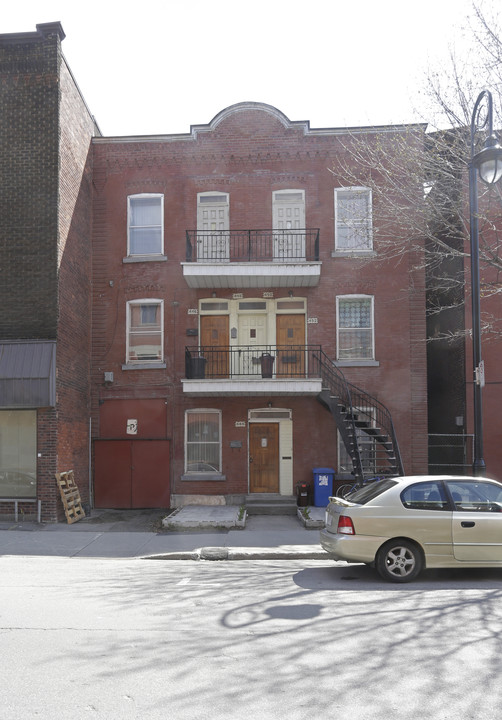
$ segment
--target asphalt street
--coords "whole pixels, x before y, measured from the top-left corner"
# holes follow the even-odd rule
[[[502,578],[499,571],[431,571],[407,587],[382,582],[370,568],[358,565],[338,565],[330,561],[275,560],[223,562],[158,562],[137,558],[91,558],[0,556],[0,629],[4,662],[0,687],[1,720],[89,720],[155,720],[168,717],[177,720],[233,720],[247,716],[263,720],[302,720],[326,717],[349,717],[356,720],[491,720],[499,717],[502,698],[500,675],[502,620]]]

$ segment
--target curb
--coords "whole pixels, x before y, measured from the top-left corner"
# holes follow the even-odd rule
[[[204,547],[193,551],[187,552],[177,552],[167,553],[145,556],[141,559],[150,560],[198,560],[218,561],[227,560],[231,561],[254,560],[295,560],[299,559],[310,560],[334,560],[335,558],[329,553],[321,549],[302,549],[300,548],[288,550],[252,548]]]

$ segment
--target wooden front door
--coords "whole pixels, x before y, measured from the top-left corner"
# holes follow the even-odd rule
[[[279,493],[279,423],[249,423],[249,442],[250,484],[250,493]]]
[[[228,377],[229,365],[229,318],[226,316],[201,316],[200,323],[201,334],[200,343],[205,350],[203,351],[207,361],[206,366],[206,378],[224,378]],[[222,350],[217,350],[220,346]]]
[[[277,354],[276,375],[283,377],[304,377],[306,372],[305,361],[305,316],[301,314],[294,314],[288,315],[277,315],[276,324]]]

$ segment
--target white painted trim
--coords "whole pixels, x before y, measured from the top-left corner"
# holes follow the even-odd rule
[[[319,394],[322,389],[322,380],[317,378],[309,379],[258,379],[234,380],[204,380],[182,379],[183,392],[187,395],[198,396],[271,396],[284,394],[298,396],[313,396]]]
[[[195,289],[210,288],[254,288],[258,289],[283,287],[290,289],[296,287],[313,287],[318,285],[321,272],[321,261],[308,261],[300,263],[281,262],[270,263],[234,263],[224,264],[193,262],[182,262],[183,274],[188,286]]]
[[[157,298],[143,298],[141,299],[133,299],[126,302],[126,361],[122,369],[131,369],[135,367],[138,369],[143,369],[162,366],[164,362],[164,300]],[[153,305],[156,304],[160,306],[160,328],[161,358],[150,361],[141,359],[137,362],[129,360],[130,340],[130,311],[131,307],[139,305]]]
[[[353,364],[359,361],[366,362],[375,360],[375,331],[374,308],[374,296],[366,294],[348,294],[344,295],[336,296],[336,357],[337,359],[335,364],[342,363]],[[339,346],[340,348],[339,337],[340,326],[339,319],[339,306],[340,300],[357,300],[360,299],[366,299],[371,301],[371,320],[372,342],[372,346],[371,350],[372,354],[372,358],[355,358],[351,359],[343,358],[339,358]]]
[[[334,232],[335,239],[334,250],[337,256],[350,255],[358,254],[363,255],[371,254],[373,251],[373,220],[372,189],[364,186],[348,186],[346,187],[338,187],[334,189],[334,211],[335,215]],[[345,249],[337,246],[338,224],[338,196],[348,192],[358,192],[368,194],[369,198],[369,216],[367,219],[367,228],[369,240],[369,248],[349,248]],[[361,219],[361,225],[364,225],[364,219]]]
[[[248,410],[248,461],[250,451],[249,430],[250,424],[261,423],[275,423],[279,425],[279,494],[285,496],[293,495],[293,467],[294,463],[293,446],[293,424],[292,413],[289,408],[277,407],[272,408],[254,408]],[[285,418],[255,418],[251,417],[251,413],[257,410],[273,413],[279,411],[288,411],[291,417]],[[248,462],[248,493],[250,489],[250,471]]]
[[[164,255],[164,194],[160,193],[138,193],[136,194],[128,195],[127,200],[127,258],[144,258],[146,254],[131,254],[130,249],[130,230],[131,208],[131,200],[141,198],[160,198],[161,212],[161,245],[159,253],[153,253],[148,255],[149,258],[161,259]]]
[[[217,477],[217,479],[226,479],[221,470],[222,466],[222,410],[213,408],[189,408],[185,410],[184,421],[184,475],[189,474],[192,479],[201,479],[208,480],[208,476]],[[216,473],[200,472],[202,473],[194,472],[187,473],[187,441],[188,419],[189,415],[196,415],[203,413],[210,413],[218,416],[219,430],[219,469]]]

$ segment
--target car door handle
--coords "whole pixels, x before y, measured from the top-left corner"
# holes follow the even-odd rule
[[[462,520],[461,525],[463,528],[470,528],[475,526],[475,522],[471,521],[463,521]]]

